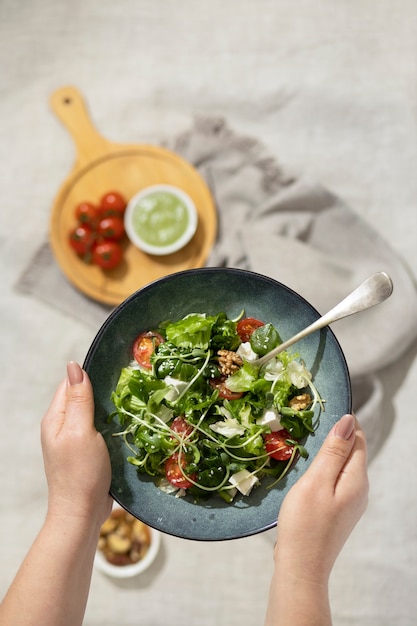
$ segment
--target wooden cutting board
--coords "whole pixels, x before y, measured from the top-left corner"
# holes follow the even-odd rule
[[[98,133],[92,123],[82,95],[75,87],[63,87],[53,93],[50,100],[51,108],[70,133],[76,148],[76,159],[72,170],[60,188],[54,203],[50,220],[50,243],[57,262],[68,280],[86,295],[95,300],[112,305],[117,305],[142,286],[171,273],[203,266],[214,244],[217,233],[217,211],[208,187],[199,173],[191,164],[174,152],[158,146],[121,144],[110,142]],[[97,203],[102,195],[111,190],[118,191],[128,200],[143,188],[156,184],[169,184],[179,187],[189,195],[195,203],[198,214],[198,226],[196,234],[187,246],[178,252],[165,256],[153,256],[144,253],[126,241],[123,261],[120,266],[108,272],[80,260],[68,244],[68,233],[75,224],[74,209],[82,200]]]

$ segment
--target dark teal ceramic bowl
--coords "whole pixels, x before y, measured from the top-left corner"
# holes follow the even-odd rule
[[[112,467],[111,496],[123,507],[146,524],[166,533],[187,539],[211,541],[241,538],[275,527],[280,506],[287,492],[310,465],[331,427],[342,415],[351,411],[351,385],[345,358],[332,330],[327,327],[300,341],[293,347],[303,358],[325,403],[316,434],[308,437],[305,446],[309,454],[308,459],[299,458],[284,480],[267,491],[262,485],[252,491],[249,497],[235,500],[231,505],[216,497],[197,505],[189,498],[177,498],[158,489],[150,477],[139,475],[134,467],[126,461],[128,452],[121,438],[111,436],[121,428],[115,421],[108,422],[108,416],[114,409],[110,396],[117,383],[121,369],[131,361],[132,342],[140,332],[156,327],[163,320],[176,320],[192,312],[212,314],[225,311],[229,317],[237,317],[243,309],[246,315],[270,322],[276,326],[283,340],[288,339],[318,318],[320,314],[299,295],[279,282],[252,272],[227,268],[203,268],[172,274],[149,284],[132,295],[114,310],[98,332],[86,356],[84,367],[91,378],[95,397],[95,425],[104,437],[109,450]]]

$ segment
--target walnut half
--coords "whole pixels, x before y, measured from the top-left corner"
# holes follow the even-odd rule
[[[289,402],[289,406],[296,411],[304,410],[308,408],[310,405],[312,401],[310,394],[306,393],[293,397]]]
[[[231,375],[235,372],[242,366],[243,362],[240,356],[235,352],[228,350],[222,349],[217,352],[219,367],[222,375],[227,376]]]

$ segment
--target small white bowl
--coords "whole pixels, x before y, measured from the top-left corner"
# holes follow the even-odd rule
[[[176,252],[184,247],[192,238],[196,231],[198,223],[198,217],[195,205],[189,196],[183,190],[171,185],[153,185],[143,189],[129,200],[124,217],[125,230],[128,237],[133,244],[144,252],[154,255],[167,255]]]
[[[128,578],[133,577],[142,573],[152,564],[156,557],[160,548],[161,540],[161,533],[152,527],[147,526],[150,532],[150,545],[144,557],[136,563],[125,565],[115,565],[110,563],[100,549],[96,549],[94,564],[97,569],[109,576],[116,578]],[[112,510],[122,508],[115,504]]]

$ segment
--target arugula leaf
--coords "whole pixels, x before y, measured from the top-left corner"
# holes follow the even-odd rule
[[[303,438],[309,434],[314,432],[313,423],[314,411],[310,410],[302,410],[296,411],[288,407],[281,407],[281,417],[280,419],[281,423],[295,439],[299,439]]]

